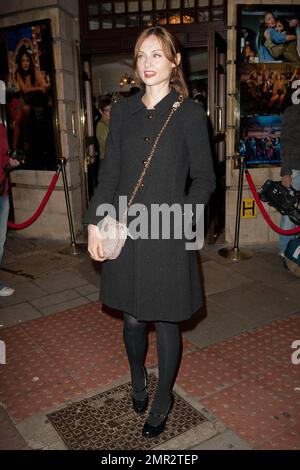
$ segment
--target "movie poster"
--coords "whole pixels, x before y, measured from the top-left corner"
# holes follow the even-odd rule
[[[6,86],[6,106],[7,128],[10,149],[19,149],[25,154],[25,162],[22,166],[23,169],[44,170],[51,170],[56,169],[57,146],[57,134],[55,126],[55,111],[54,106],[56,97],[55,88],[52,42],[49,20],[14,26],[0,30],[0,79],[4,81]]]
[[[238,45],[237,78],[239,109],[239,121],[237,125],[236,144],[237,151],[243,156],[248,167],[280,166],[280,133],[283,113],[288,106],[299,101],[300,93],[300,6],[279,6],[270,4],[262,6],[239,6],[238,33]]]

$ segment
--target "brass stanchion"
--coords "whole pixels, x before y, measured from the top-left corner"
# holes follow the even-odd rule
[[[235,235],[233,248],[223,248],[218,251],[219,254],[225,258],[235,261],[238,261],[252,258],[252,253],[249,251],[241,251],[239,247],[240,220],[241,206],[243,186],[243,179],[245,167],[244,158],[242,155],[240,158],[239,180],[238,185],[238,193],[236,211]]]
[[[71,209],[71,207],[68,189],[67,178],[65,168],[66,162],[66,158],[60,157],[58,160],[59,169],[61,172],[63,180],[63,184],[66,204],[68,220],[69,227],[70,233],[71,245],[58,251],[62,254],[68,254],[77,255],[86,250],[85,245],[79,245],[76,243],[74,227]]]

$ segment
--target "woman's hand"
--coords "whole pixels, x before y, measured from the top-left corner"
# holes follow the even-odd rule
[[[95,225],[89,224],[88,227],[88,251],[90,255],[93,260],[102,262],[105,260],[103,248],[102,241],[100,237],[98,227]]]
[[[270,40],[270,33],[267,29],[264,33],[264,35],[266,39],[266,40]]]

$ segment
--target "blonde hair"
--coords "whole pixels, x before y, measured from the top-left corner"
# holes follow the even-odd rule
[[[177,54],[179,51],[179,46],[177,41],[175,37],[168,31],[165,28],[158,26],[155,27],[150,27],[144,30],[139,36],[136,42],[134,50],[134,57],[133,70],[136,78],[139,85],[143,84],[142,80],[138,74],[137,67],[137,63],[138,53],[145,39],[152,35],[156,36],[160,42],[163,50],[166,57],[171,63],[175,65],[172,70],[170,78],[170,86],[175,89],[176,92],[183,95],[184,98],[188,97],[188,90],[185,81],[182,66],[181,60],[178,66],[177,63]]]

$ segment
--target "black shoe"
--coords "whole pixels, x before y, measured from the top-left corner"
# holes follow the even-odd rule
[[[136,413],[142,413],[147,409],[148,403],[147,383],[147,372],[145,367],[144,366],[145,382],[145,386],[143,389],[139,390],[133,390],[132,395],[132,402],[133,408]],[[146,394],[145,398],[141,400],[137,400],[134,396],[134,393],[143,393],[141,392],[146,392]]]
[[[146,421],[144,424],[142,432],[143,437],[147,438],[151,438],[156,437],[162,433],[164,432],[167,420],[173,404],[173,399],[172,399],[169,406],[167,413],[163,414],[159,414],[151,411],[150,414],[151,415],[156,418],[161,418],[162,420],[159,424],[155,426],[150,424]]]

